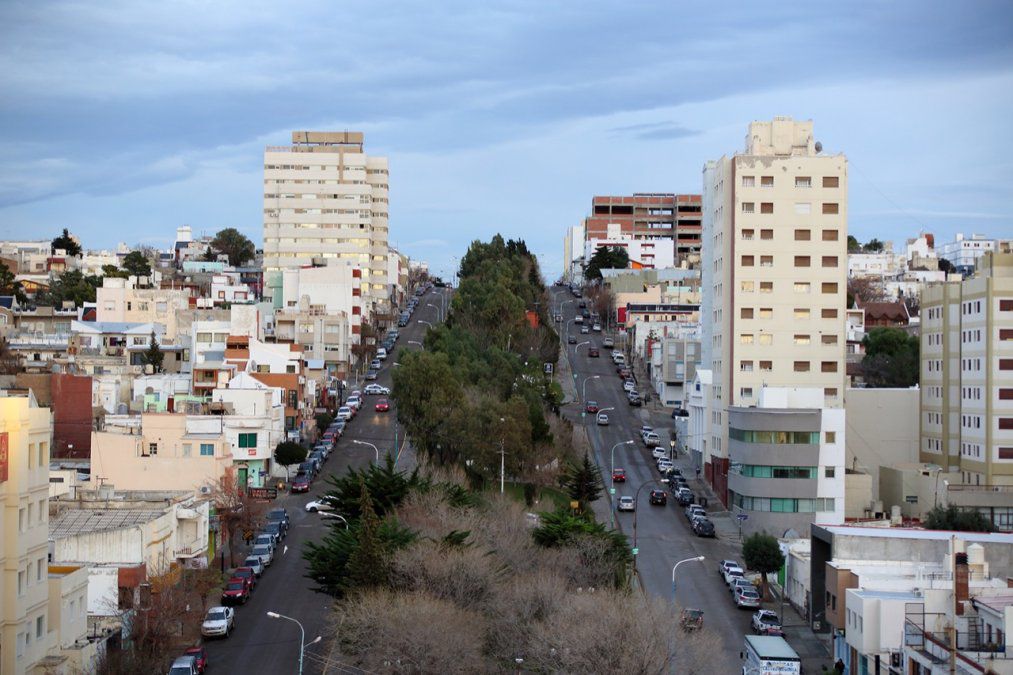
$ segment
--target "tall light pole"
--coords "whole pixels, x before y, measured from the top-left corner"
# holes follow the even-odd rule
[[[595,379],[600,379],[600,375],[590,375],[592,376],[585,377],[582,386],[582,400],[586,403],[586,385],[588,380]]]
[[[376,464],[379,465],[379,452],[377,446],[372,443],[367,442],[356,439],[352,439],[352,443],[360,445],[365,445],[369,446],[373,448],[376,454]]]
[[[616,448],[622,445],[634,445],[634,440],[628,440],[617,443],[612,446],[610,453],[611,488],[610,491],[614,497],[614,474],[615,470],[614,455]],[[613,530],[615,525],[614,520],[614,506],[610,508],[610,522]]]
[[[704,555],[685,559],[676,562],[672,569],[672,582],[673,604],[676,602],[676,569],[683,563],[695,561],[701,562],[705,560]]]
[[[505,418],[500,417],[501,429],[501,448],[500,452],[501,456],[501,468],[500,472],[501,486],[501,495],[503,495],[505,491],[505,438],[502,426],[505,422]]]
[[[322,636],[317,636],[313,641],[308,644],[305,641],[305,631],[303,625],[296,619],[268,610],[267,614],[270,618],[277,619],[284,619],[293,622],[298,625],[300,632],[300,642],[299,665],[298,673],[302,675],[303,669],[304,652],[306,647],[317,643],[322,640]]]
[[[570,304],[571,304],[575,301],[571,299],[572,300],[568,300],[560,302],[557,309],[557,314],[562,315],[562,309],[565,305]]]
[[[438,320],[442,322],[443,318],[442,319],[442,314],[441,307],[433,304],[431,303],[426,303],[426,307],[431,307],[437,310],[438,318]]]
[[[421,342],[412,340],[408,340],[406,344],[413,344],[419,346],[422,351],[424,351],[424,344]]]
[[[430,322],[420,319],[419,318],[416,322],[427,325],[431,330],[433,328],[433,324]]]
[[[565,331],[566,336],[568,340],[570,334],[569,329],[569,324],[574,323],[575,319],[571,319],[566,322]]]
[[[576,358],[577,352],[577,351],[581,346],[590,344],[590,341],[585,341],[579,343],[574,346],[574,358]]]

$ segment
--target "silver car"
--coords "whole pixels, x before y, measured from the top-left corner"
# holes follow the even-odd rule
[[[232,607],[216,606],[209,609],[202,624],[201,630],[201,634],[206,637],[210,637],[219,636],[228,637],[231,632],[234,628],[235,620],[235,612]]]
[[[629,496],[621,496],[618,502],[617,509],[619,511],[635,511],[635,502],[633,497]]]

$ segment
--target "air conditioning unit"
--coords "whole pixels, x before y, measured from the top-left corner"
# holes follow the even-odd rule
[[[209,486],[202,486],[199,488],[199,492],[204,495],[210,494],[211,492],[211,487]]]

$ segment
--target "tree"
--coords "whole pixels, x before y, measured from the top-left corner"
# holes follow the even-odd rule
[[[28,301],[21,282],[16,280],[15,274],[9,269],[7,265],[0,263],[0,295],[9,296],[14,296],[19,304],[23,304]]]
[[[329,413],[323,412],[315,415],[316,428],[322,433],[330,426],[333,421],[333,417]]]
[[[11,350],[10,345],[5,337],[0,336],[0,375],[15,375],[21,371],[20,358],[15,352]]]
[[[595,463],[590,460],[589,454],[585,452],[581,465],[571,464],[563,478],[563,486],[571,499],[580,503],[582,510],[601,497],[603,485],[599,469]]]
[[[96,288],[102,284],[102,278],[94,275],[86,276],[78,270],[68,270],[52,283],[48,291],[39,292],[35,299],[36,304],[40,306],[48,305],[59,308],[66,302],[70,302],[79,307],[86,303],[95,302],[96,296]]]
[[[151,275],[151,266],[147,257],[140,251],[132,251],[124,257],[122,264],[122,268],[132,276],[145,277]]]
[[[65,250],[67,255],[73,257],[81,255],[82,250],[80,245],[70,234],[67,228],[63,228],[62,234],[53,239],[51,243],[52,252],[55,253],[59,249]]]
[[[588,281],[602,278],[601,269],[626,269],[629,265],[629,258],[628,253],[624,247],[612,247],[604,246],[597,249],[588,261],[585,267],[584,276]]]
[[[938,269],[948,274],[955,273],[956,270],[953,264],[948,260],[944,258],[938,258]]]
[[[201,260],[205,262],[213,262],[217,261],[217,255],[210,246],[207,246],[202,256]]]
[[[893,387],[904,388],[915,386],[919,381],[919,339],[901,329],[888,327],[878,327],[868,332],[863,340],[865,352],[862,362],[863,377],[867,386],[875,388]]]
[[[764,533],[754,533],[746,538],[742,548],[744,561],[748,569],[759,572],[761,576],[761,597],[767,598],[767,574],[778,571],[784,566],[784,556],[781,551],[777,540],[774,536]]]
[[[359,591],[383,586],[388,580],[388,573],[390,565],[390,559],[378,533],[380,521],[373,509],[372,501],[364,481],[360,481],[360,495],[359,508],[360,514],[356,548],[350,554],[347,565],[346,589]]]
[[[847,281],[847,301],[849,309],[855,305],[856,300],[860,300],[863,303],[878,302],[883,301],[886,296],[882,282],[877,279],[870,277],[849,277]]]
[[[142,365],[149,365],[153,367],[153,372],[158,373],[162,372],[164,357],[164,352],[160,349],[155,332],[152,330],[147,350],[141,356]]]
[[[240,484],[236,470],[230,467],[218,480],[212,482],[207,486],[210,499],[214,505],[223,532],[228,542],[230,565],[235,567],[236,561],[237,545],[241,538],[239,533],[248,531],[252,533],[259,524],[260,518],[265,509],[264,502],[249,497],[245,485]]]
[[[245,262],[254,258],[256,251],[254,244],[244,235],[234,228],[225,228],[217,233],[211,243],[213,249],[227,256],[230,265],[234,267],[240,266]]]
[[[848,235],[847,240],[847,249],[848,253],[857,253],[861,252],[862,246],[858,240],[853,235]]]
[[[126,278],[130,276],[129,272],[111,264],[102,265],[102,276],[106,278]]]
[[[883,251],[885,247],[884,243],[876,238],[873,238],[863,246],[863,251],[869,253],[878,253]]]
[[[308,453],[307,449],[299,443],[291,441],[283,441],[276,446],[274,456],[277,463],[285,467],[287,473],[289,465],[301,463],[306,460]]]
[[[994,529],[992,523],[981,512],[971,509],[960,509],[955,505],[951,504],[945,507],[938,505],[929,510],[923,522],[924,528],[932,530],[943,530],[981,532],[990,532]]]

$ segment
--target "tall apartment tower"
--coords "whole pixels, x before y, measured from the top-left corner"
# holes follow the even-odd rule
[[[334,132],[294,131],[291,146],[267,147],[264,158],[264,261],[266,293],[278,296],[282,269],[342,264],[361,268],[360,293],[371,308],[381,305],[387,300],[388,214],[388,159],[366,155],[363,144],[364,136],[361,132]]]
[[[957,472],[948,482],[976,486],[1013,486],[1013,253],[1008,248],[1004,251],[986,253],[978,259],[974,276],[965,280],[933,284],[923,290],[921,303],[920,356],[920,461],[939,465],[944,471]],[[1007,496],[1004,506],[1011,506]]]
[[[727,483],[729,459],[729,418],[739,409],[786,405],[803,400],[809,410],[842,409],[845,380],[847,240],[847,160],[843,154],[825,155],[813,136],[813,122],[780,117],[750,124],[744,152],[706,163],[703,174],[703,266],[702,274],[703,362],[712,369],[711,434],[705,471],[719,495],[730,489]],[[823,434],[805,465],[792,468],[829,478],[837,474],[828,455],[843,455],[843,433],[831,433],[833,452],[825,455]],[[793,432],[815,434],[827,424],[812,416],[797,428],[768,427],[768,431],[785,432],[790,444]],[[774,456],[761,463],[755,455],[749,462],[764,472],[800,462]],[[789,389],[806,395],[763,395],[766,388]],[[738,442],[754,438],[750,430],[735,429]]]

